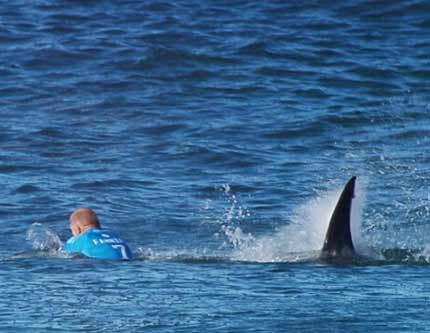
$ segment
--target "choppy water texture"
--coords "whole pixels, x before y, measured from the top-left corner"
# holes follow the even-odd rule
[[[429,325],[430,227],[429,157],[430,149],[430,5],[429,1],[303,1],[174,1],[58,1],[4,2],[0,7],[0,212],[2,241],[0,245],[0,330],[6,332],[84,331],[89,332],[261,332],[312,331],[367,332],[426,331]],[[68,215],[76,206],[94,207],[105,226],[115,229],[132,246],[137,258],[124,264],[66,257],[58,249],[69,236]],[[360,252],[369,256],[369,262],[333,266],[315,261],[336,196],[351,175],[357,175],[359,187],[354,209],[354,240]]]

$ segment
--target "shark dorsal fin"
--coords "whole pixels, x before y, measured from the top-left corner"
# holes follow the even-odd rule
[[[321,252],[321,257],[323,258],[344,257],[353,256],[355,253],[351,235],[351,210],[352,200],[354,197],[354,193],[356,178],[354,175],[345,186],[331,217]]]

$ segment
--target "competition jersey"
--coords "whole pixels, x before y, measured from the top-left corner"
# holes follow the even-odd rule
[[[90,229],[85,232],[77,236],[72,237],[65,243],[64,248],[65,251],[71,253],[81,253],[90,258],[104,259],[125,260],[133,258],[129,246],[113,232],[105,229]]]

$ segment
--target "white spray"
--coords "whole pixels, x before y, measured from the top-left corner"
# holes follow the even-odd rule
[[[343,186],[334,191],[325,192],[297,208],[290,217],[288,224],[280,228],[272,234],[256,238],[249,234],[244,234],[239,227],[233,228],[224,228],[224,232],[234,248],[230,258],[234,260],[258,262],[292,262],[312,259],[317,257],[321,249],[332,213],[343,188]],[[361,214],[362,208],[365,198],[363,186],[361,185],[356,187],[355,199],[353,200],[351,216],[352,232],[353,242],[358,253],[366,252],[366,247],[361,236]],[[364,181],[359,184],[365,184]]]

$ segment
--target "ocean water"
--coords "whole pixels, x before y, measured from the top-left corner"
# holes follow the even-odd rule
[[[281,332],[421,332],[429,329],[430,229],[430,3],[426,1],[345,0],[336,4],[331,1],[89,1],[17,0],[0,5],[0,237],[0,332]],[[136,258],[129,262],[112,262],[68,257],[61,252],[61,244],[69,238],[68,215],[79,206],[93,207],[104,225],[117,231],[131,246]],[[331,265],[317,260],[329,218],[343,185],[353,174],[359,178],[353,209],[353,242],[367,261]]]

